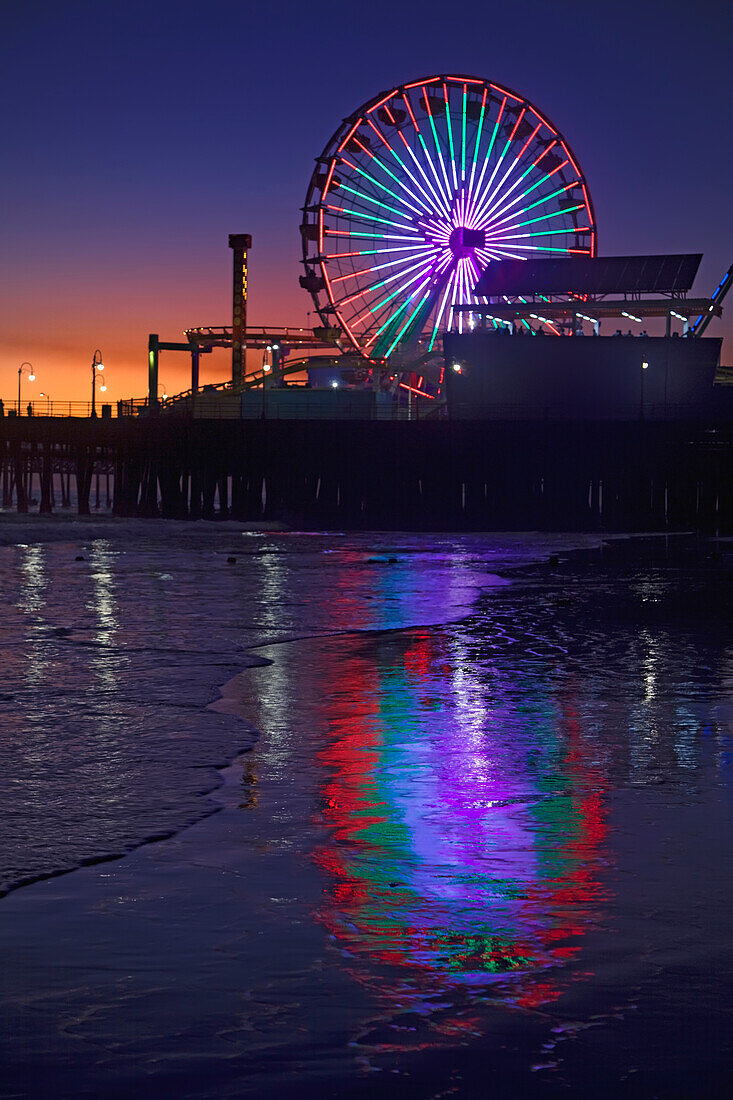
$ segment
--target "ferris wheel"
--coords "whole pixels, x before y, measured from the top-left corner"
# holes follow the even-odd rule
[[[441,332],[464,327],[464,312],[457,308],[479,302],[473,291],[481,272],[494,260],[596,254],[596,224],[589,190],[574,153],[557,129],[529,100],[498,84],[467,76],[435,76],[397,87],[370,100],[342,123],[324,149],[308,187],[301,230],[305,271],[300,283],[310,292],[324,326],[338,330],[363,356],[380,361],[408,347],[431,352]]]

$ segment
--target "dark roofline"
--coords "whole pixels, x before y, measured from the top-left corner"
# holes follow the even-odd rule
[[[585,294],[591,295],[685,294],[692,288],[703,254],[671,254],[669,255],[599,257],[579,256],[517,260],[512,259],[492,261],[481,275],[475,289],[475,295],[483,298]]]

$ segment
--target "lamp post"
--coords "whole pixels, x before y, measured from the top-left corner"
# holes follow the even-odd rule
[[[102,354],[100,350],[96,349],[93,354],[93,358],[91,366],[92,374],[92,391],[91,414],[92,419],[96,417],[95,397],[95,393],[97,372],[101,372],[105,369],[102,360]],[[102,391],[106,390],[106,386],[102,385]]]
[[[17,413],[19,417],[21,414],[21,384],[22,376],[24,373],[28,375],[29,381],[35,381],[35,374],[32,365],[25,360],[18,369],[18,398]]]
[[[46,415],[49,416],[50,414],[51,403],[51,399],[49,394],[44,392],[40,392],[39,396],[46,399],[47,405],[46,411]]]
[[[167,401],[168,396],[166,384],[161,381],[158,386],[159,395],[163,402]]]
[[[640,384],[641,388],[640,393],[640,420],[644,421],[644,373],[648,368],[649,364],[644,360],[641,365]]]

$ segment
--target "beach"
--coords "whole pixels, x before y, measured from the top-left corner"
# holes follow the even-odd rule
[[[0,900],[2,1055],[6,1096],[226,1096],[717,1096],[731,1076],[731,735],[733,720],[729,545],[674,537],[604,543],[598,536],[323,534],[244,530],[235,524],[94,523],[84,528],[26,526],[22,541],[5,545],[4,704],[5,897]]]

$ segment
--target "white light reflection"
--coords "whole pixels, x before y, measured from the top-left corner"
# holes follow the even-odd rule
[[[18,609],[27,613],[38,613],[45,605],[45,595],[48,582],[45,571],[45,553],[44,548],[40,546],[20,545],[21,557],[21,584],[17,604]]]
[[[260,594],[260,621],[267,631],[271,631],[281,636],[293,627],[292,614],[289,610],[291,597],[287,585],[292,576],[291,570],[284,565],[278,553],[264,553],[259,560],[262,570]]]
[[[471,669],[469,655],[459,633],[450,651],[451,677],[451,686],[455,699],[455,712],[464,737],[477,753],[472,757],[476,778],[486,778],[486,757],[483,752],[487,722],[487,712],[484,704],[485,688],[476,676],[475,671]]]
[[[294,706],[292,673],[288,666],[289,647],[279,647],[275,650],[273,664],[261,678],[262,687],[258,699],[258,710],[249,716],[256,728],[267,730],[267,737],[259,747],[259,753],[275,775],[282,776],[293,761],[292,726]],[[266,552],[254,559],[261,567],[260,582],[257,588],[259,606],[257,613],[258,626],[273,640],[285,637],[295,629],[293,606],[299,607],[300,601],[292,590],[294,576],[287,557],[274,552]]]
[[[674,748],[679,767],[694,769],[698,763],[698,738],[700,726],[699,720],[689,708],[680,704],[676,709],[675,715]]]
[[[654,706],[657,695],[657,683],[659,659],[659,646],[657,641],[646,629],[639,633],[639,643],[641,647],[640,674],[640,684],[644,690],[640,700],[632,709],[629,721],[630,743],[630,769],[633,776],[648,770],[655,762],[656,750],[659,740],[659,731]]]
[[[41,546],[20,545],[19,549],[21,554],[19,591],[16,606],[23,613],[34,617],[28,626],[26,661],[23,673],[26,683],[33,688],[43,681],[49,663],[45,638],[41,632],[45,624],[42,614],[46,607],[48,583],[45,549]]]
[[[670,677],[670,638],[663,635],[654,636],[645,630],[638,635],[642,648],[639,673],[639,685],[641,690],[629,717],[631,775],[646,772],[657,774],[660,770],[677,767],[689,769],[698,767],[700,762],[701,717],[696,713],[694,703],[696,688],[694,682],[685,676]],[[691,654],[689,665],[685,660],[684,650],[678,648],[685,643],[677,640],[677,657],[681,668],[690,669],[693,658]]]
[[[93,638],[95,644],[90,663],[100,687],[107,691],[116,691],[119,685],[119,672],[121,665],[127,664],[127,659],[120,647],[115,645],[115,637],[119,629],[114,577],[112,567],[118,552],[113,550],[108,540],[99,539],[93,542],[89,552],[91,591],[86,606],[96,619],[96,628]]]
[[[388,770],[392,798],[410,835],[417,876],[426,897],[466,901],[473,890],[470,875],[486,873],[489,865],[501,879],[511,864],[511,878],[517,882],[530,882],[537,871],[533,829],[524,812],[524,802],[535,797],[534,789],[527,780],[523,746],[512,732],[525,721],[542,724],[544,714],[520,715],[512,705],[507,706],[508,684],[487,689],[486,670],[470,645],[470,637],[458,631],[449,639],[449,648],[441,658],[433,657],[439,679],[449,676],[449,705],[435,722],[425,712],[424,726],[412,737],[402,717],[399,742],[385,730],[392,762]],[[439,688],[429,671],[409,677],[413,690],[433,695]]]

